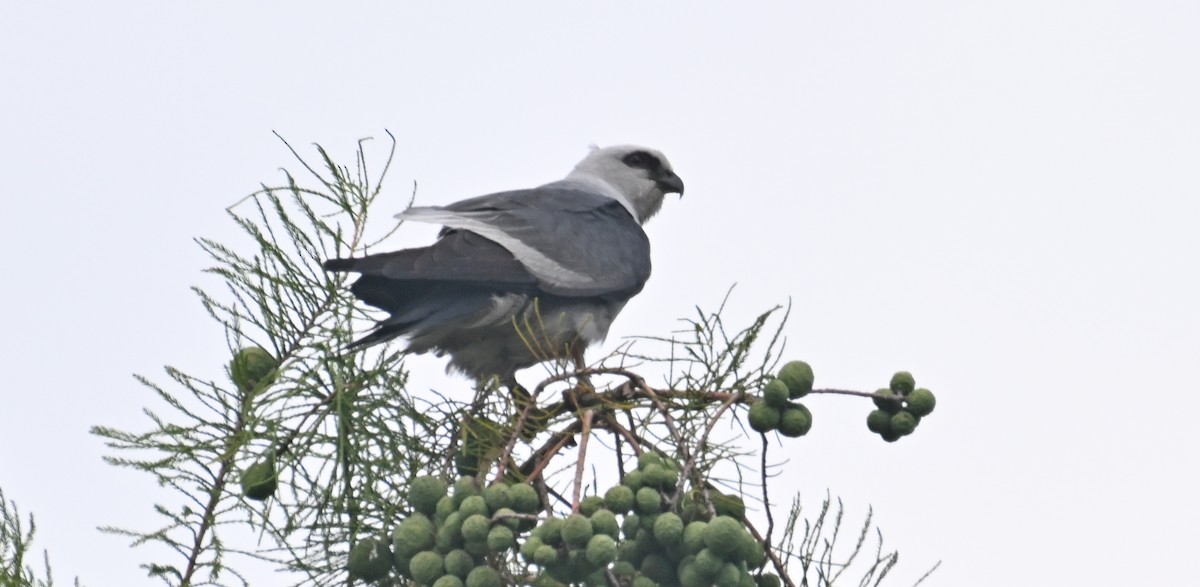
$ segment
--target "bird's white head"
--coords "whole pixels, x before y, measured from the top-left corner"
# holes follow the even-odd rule
[[[631,145],[623,145],[594,149],[581,161],[567,177],[568,180],[583,181],[597,186],[620,201],[639,223],[644,223],[659,210],[666,193],[683,194],[684,184],[663,154],[657,150]]]

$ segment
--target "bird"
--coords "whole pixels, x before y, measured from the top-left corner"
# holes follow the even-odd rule
[[[621,145],[593,149],[562,179],[529,189],[505,191],[462,200],[448,205],[411,207],[396,216],[400,220],[442,225],[435,242],[428,246],[351,258],[328,259],[323,265],[327,271],[360,274],[349,290],[358,300],[389,313],[369,334],[349,345],[352,350],[399,338],[407,339],[405,352],[449,357],[447,371],[458,371],[484,385],[493,380],[517,390],[516,371],[544,362],[573,360],[577,369],[585,368],[583,353],[590,344],[604,341],[612,323],[630,299],[642,290],[651,273],[650,242],[642,226],[661,209],[666,193],[683,196],[684,184],[661,151],[639,146]]]

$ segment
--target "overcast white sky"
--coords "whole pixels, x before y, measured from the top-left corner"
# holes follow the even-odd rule
[[[141,430],[150,397],[129,375],[160,373],[162,363],[205,372],[226,361],[225,342],[188,290],[208,263],[190,237],[237,238],[222,209],[294,163],[271,130],[302,146],[318,141],[348,164],[357,139],[394,131],[400,146],[380,221],[403,208],[416,180],[420,202],[432,205],[563,176],[591,144],[640,143],[664,150],[689,188],[646,227],[654,246],[654,276],[613,326],[609,348],[630,334],[665,334],[696,304],[713,308],[733,282],[735,320],[792,299],[788,356],[812,362],[819,385],[872,390],[902,367],[939,395],[939,410],[910,438],[889,446],[865,430],[866,403],[840,398],[813,398],[816,426],[807,439],[785,445],[796,453],[782,488],[796,487],[814,507],[828,489],[860,514],[871,503],[889,545],[902,551],[897,585],[908,584],[939,559],[946,563],[927,585],[1181,585],[1194,580],[1200,507],[1196,468],[1200,320],[1200,4],[1193,2],[1012,2],[742,2],[470,3],[6,2],[0,9],[0,166],[3,182],[6,328],[0,362],[5,377],[0,438],[0,488],[36,517],[60,579],[79,574],[90,586],[147,584],[137,564],[150,556],[94,529],[104,524],[155,525],[150,506],[163,496],[149,478],[105,466],[103,446],[86,432],[95,423]],[[433,361],[420,363],[423,380],[445,389],[458,385]]]

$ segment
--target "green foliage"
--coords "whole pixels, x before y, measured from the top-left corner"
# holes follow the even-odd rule
[[[33,515],[23,518],[15,502],[9,501],[0,488],[0,587],[53,587],[54,583],[48,552],[43,551],[41,559],[41,572],[36,572],[27,558],[32,553],[32,544],[37,529]],[[76,578],[73,584],[78,587],[82,584]]]

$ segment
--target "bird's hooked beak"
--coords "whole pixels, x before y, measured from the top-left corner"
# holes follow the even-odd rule
[[[661,189],[663,193],[678,193],[682,198],[684,191],[684,184],[682,179],[672,171],[664,170],[662,174],[656,181],[657,186]]]

